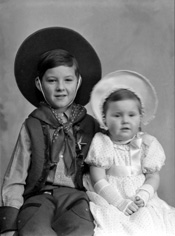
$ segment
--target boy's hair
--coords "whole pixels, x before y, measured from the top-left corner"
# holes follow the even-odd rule
[[[111,102],[115,102],[129,99],[134,100],[138,102],[138,108],[141,115],[142,113],[142,107],[141,102],[137,95],[133,92],[129,90],[125,89],[121,89],[119,90],[118,90],[110,94],[105,101],[103,105],[103,114],[105,115],[108,108],[109,103]]]
[[[37,67],[38,72],[38,76],[41,81],[45,72],[49,69],[60,66],[66,66],[70,67],[74,66],[75,68],[75,74],[78,79],[80,74],[78,63],[75,57],[65,50],[61,49],[56,49],[54,50],[48,51],[41,55],[38,65],[38,69]]]

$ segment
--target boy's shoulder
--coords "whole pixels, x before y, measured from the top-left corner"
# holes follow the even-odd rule
[[[25,120],[25,122],[24,122],[26,127],[29,128],[33,127],[34,128],[40,126],[41,124],[38,118],[37,120],[33,115],[37,109],[36,109],[32,111]]]
[[[83,120],[81,121],[88,122],[86,123],[90,122],[95,124],[99,126],[99,125],[96,119],[91,115],[87,113],[86,114]]]
[[[90,133],[92,132],[95,133],[100,131],[100,127],[98,122],[97,121],[94,117],[87,113],[84,117],[80,122],[80,126],[85,132]]]

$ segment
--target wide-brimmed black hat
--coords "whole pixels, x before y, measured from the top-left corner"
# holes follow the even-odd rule
[[[67,51],[75,57],[78,62],[81,76],[82,78],[82,83],[76,97],[75,102],[85,106],[89,101],[90,95],[92,88],[101,78],[101,64],[97,54],[93,48],[87,40],[82,36],[78,33],[71,29],[60,27],[51,27],[47,28],[41,29],[28,36],[24,41],[19,48],[16,55],[14,69],[17,84],[21,92],[26,99],[36,107],[40,104],[36,94],[35,78],[38,76],[37,72],[37,68],[40,57],[45,52],[56,49],[62,49]]]

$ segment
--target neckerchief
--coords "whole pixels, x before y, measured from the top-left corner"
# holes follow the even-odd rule
[[[57,119],[52,110],[47,104],[43,103],[41,103],[39,108],[34,111],[31,115],[32,116],[41,120],[48,124],[55,129],[52,140],[51,145],[51,162],[56,164],[59,160],[59,155],[62,151],[63,153],[64,158],[63,158],[66,170],[66,174],[71,175],[75,173],[76,167],[76,142],[77,142],[73,128],[73,126],[84,118],[86,114],[86,109],[82,106],[78,104],[72,104],[72,108],[70,116],[67,122],[66,123],[62,123],[59,119]]]

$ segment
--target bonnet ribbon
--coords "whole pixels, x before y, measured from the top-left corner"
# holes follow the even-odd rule
[[[109,169],[108,174],[115,176],[121,177],[126,176],[136,175],[141,173],[141,162],[140,164],[141,158],[141,152],[142,138],[140,137],[135,136],[132,140],[125,142],[115,142],[115,143],[120,145],[125,144],[129,145],[130,150],[129,148],[131,163],[131,165],[125,166],[120,166],[122,165],[117,166],[113,166]]]
[[[140,165],[141,156],[141,152],[142,138],[140,137],[136,137],[132,139],[129,144],[130,148],[131,164],[133,166],[138,165],[136,166]]]

